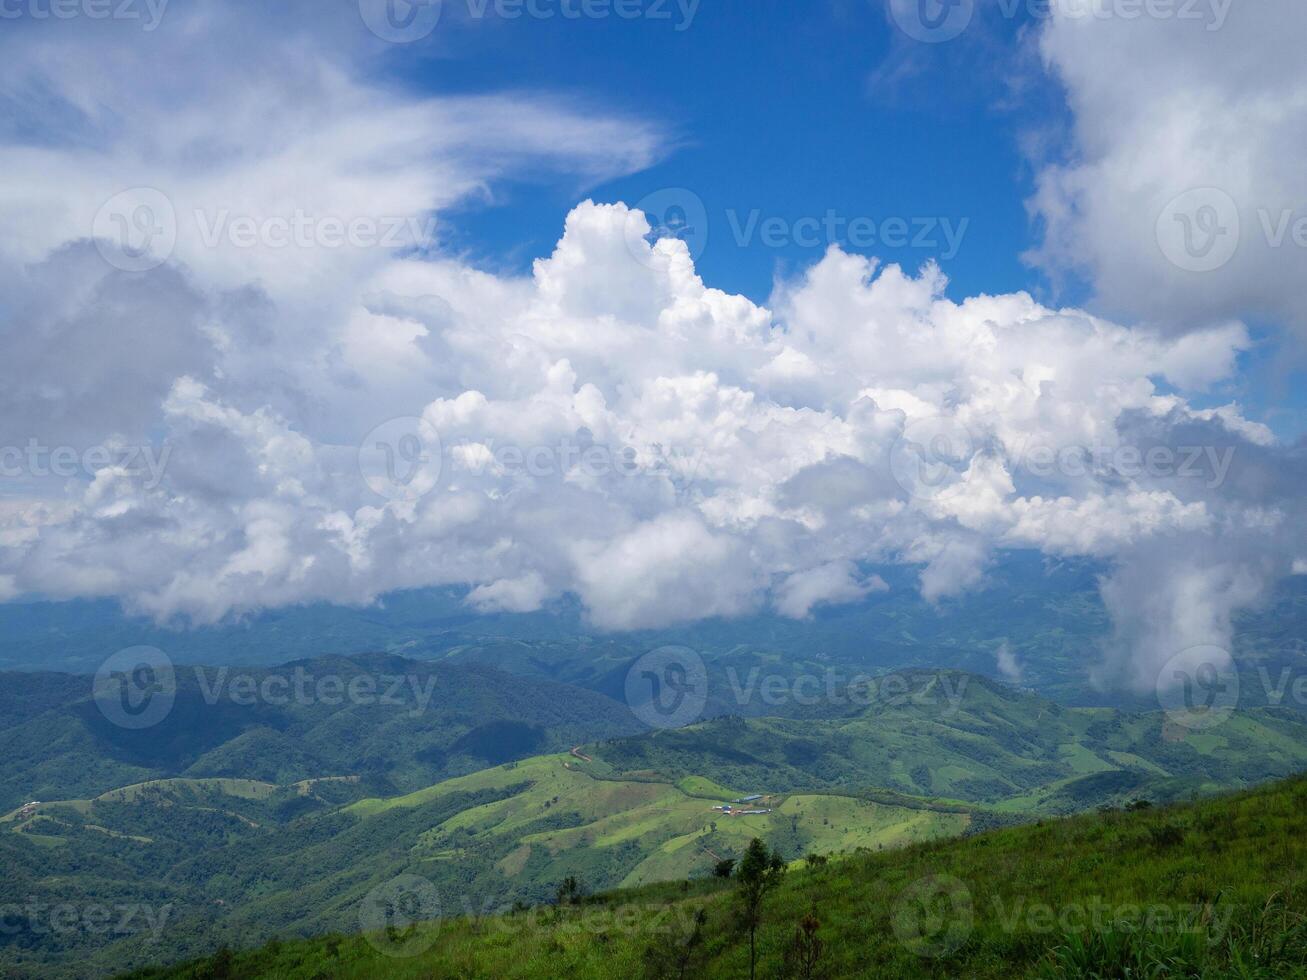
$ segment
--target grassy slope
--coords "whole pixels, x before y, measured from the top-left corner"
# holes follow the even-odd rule
[[[233,780],[161,780],[110,792],[98,799],[42,803],[35,816],[12,814],[0,827],[0,866],[7,870],[0,902],[95,903],[136,901],[171,908],[167,931],[155,942],[78,933],[54,937],[27,934],[0,948],[0,974],[19,976],[88,976],[271,938],[355,928],[363,896],[398,874],[421,874],[460,907],[507,909],[515,900],[544,903],[567,874],[601,889],[706,875],[721,856],[737,856],[754,836],[765,837],[791,855],[899,846],[967,830],[976,814],[966,807],[891,797],[875,800],[819,793],[777,795],[764,802],[773,813],[727,818],[712,806],[745,792],[692,777],[674,780],[649,774],[627,779],[581,771],[589,765],[565,753],[512,763],[449,780],[405,796],[365,800],[282,824],[277,816],[302,796],[306,788]],[[312,792],[327,792],[337,784],[321,781]]]
[[[510,795],[459,813],[423,834],[412,851],[420,865],[465,864],[493,847],[515,844],[496,865],[506,879],[528,874],[551,882],[573,873],[591,882],[628,886],[707,873],[719,854],[738,854],[753,836],[791,845],[784,850],[792,854],[898,846],[933,837],[963,833],[971,822],[971,813],[902,806],[828,794],[776,795],[755,805],[772,813],[730,817],[713,810],[711,805],[737,797],[742,790],[729,790],[693,776],[673,783],[648,775],[636,780],[592,775],[588,764],[566,755],[541,757],[450,780],[405,797],[361,801],[345,811],[370,817],[393,809],[429,804],[454,794],[492,792]],[[553,813],[558,825],[540,829]]]
[[[1298,778],[1234,796],[1132,813],[1098,813],[841,860],[815,870],[794,870],[767,900],[760,940],[760,976],[776,976],[782,948],[804,913],[815,912],[825,946],[822,964],[831,977],[982,977],[1065,976],[1304,977],[1307,969],[1307,779]],[[282,980],[392,978],[568,978],[582,980],[645,976],[649,946],[667,946],[688,930],[694,908],[707,910],[705,940],[688,976],[736,978],[747,974],[746,945],[731,925],[732,894],[719,882],[695,882],[610,894],[576,909],[531,911],[498,918],[446,920],[402,936],[407,957],[393,957],[395,936],[338,936],[279,945],[236,955],[228,975]],[[904,892],[923,880],[949,883],[949,898],[932,903],[936,918],[918,918]],[[212,961],[135,973],[137,980],[214,977]]]

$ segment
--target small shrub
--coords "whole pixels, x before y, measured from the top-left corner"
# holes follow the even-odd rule
[[[1172,824],[1166,824],[1156,827],[1150,827],[1148,830],[1150,841],[1153,847],[1159,849],[1165,849],[1178,846],[1184,842],[1184,831],[1179,827]]]

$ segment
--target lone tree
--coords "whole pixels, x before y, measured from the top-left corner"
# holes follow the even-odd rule
[[[583,890],[577,878],[569,875],[557,888],[556,893],[557,906],[579,904],[583,896]]]
[[[713,872],[714,876],[720,878],[730,878],[733,872],[736,863],[734,859],[728,858],[717,861],[714,867]]]
[[[756,980],[756,932],[761,923],[763,898],[783,879],[786,868],[784,860],[778,851],[770,851],[760,839],[753,838],[738,865],[735,875],[740,903],[742,926],[749,931],[750,965],[750,979]]]
[[[820,975],[818,964],[824,950],[824,941],[817,936],[821,924],[811,911],[798,923],[794,934],[784,952],[783,975],[787,977],[796,977],[802,980],[816,980]]]

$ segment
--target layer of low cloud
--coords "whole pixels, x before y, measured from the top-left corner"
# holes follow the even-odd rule
[[[1018,657],[1011,647],[1009,642],[1005,640],[1000,645],[995,653],[996,666],[1000,675],[1012,683],[1019,683],[1023,676],[1023,668]]]

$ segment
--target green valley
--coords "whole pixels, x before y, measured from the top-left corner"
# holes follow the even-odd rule
[[[385,746],[389,769],[315,757],[313,729],[243,733],[199,758],[186,772],[18,806],[0,820],[0,863],[6,871],[0,901],[6,908],[132,906],[167,915],[163,928],[126,934],[41,931],[22,915],[0,948],[0,962],[14,975],[98,974],[281,938],[358,930],[365,901],[396,878],[415,875],[439,897],[440,915],[480,917],[522,907],[547,908],[569,879],[584,893],[708,880],[758,837],[793,865],[812,854],[847,860],[1000,829],[1047,816],[1150,801],[1158,804],[1262,782],[1307,768],[1307,724],[1297,712],[1262,707],[1239,712],[1210,732],[1177,728],[1163,715],[1060,706],[1030,693],[958,672],[917,670],[888,676],[789,718],[719,717],[684,728],[577,740],[567,748],[502,762],[393,792],[414,747],[401,741],[425,730],[406,718],[368,728],[369,715],[325,719],[340,731],[347,720],[363,741],[341,740],[340,745]],[[468,747],[479,730],[511,724],[509,717],[463,713],[462,734],[441,736]],[[252,775],[240,776],[242,753],[229,747],[255,735],[270,753]],[[541,698],[571,690],[554,685],[538,689]]]
[[[1241,794],[1169,807],[1100,812],[791,868],[763,903],[758,942],[758,976],[975,978],[1234,977],[1264,980],[1307,976],[1307,779],[1298,778]],[[734,978],[749,975],[748,940],[739,927],[740,891],[732,881],[713,878],[613,892],[540,910],[520,910],[505,915],[452,917],[369,933],[291,942],[133,974],[133,980],[203,980],[235,976],[284,980],[397,978],[488,978],[604,980],[611,976]]]

